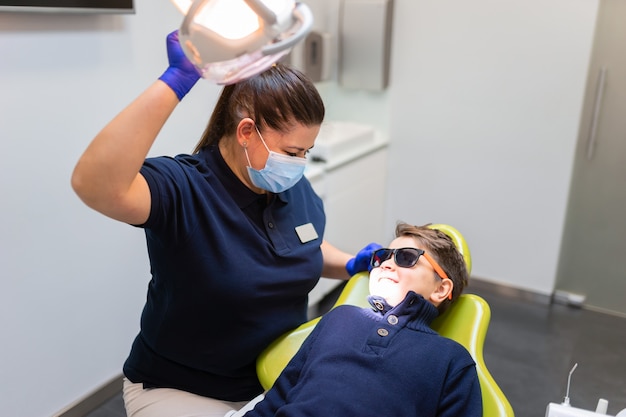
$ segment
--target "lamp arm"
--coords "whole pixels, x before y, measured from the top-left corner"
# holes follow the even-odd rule
[[[290,37],[274,43],[265,46],[261,49],[262,55],[269,55],[277,53],[293,46],[305,37],[310,31],[313,25],[313,16],[309,7],[302,3],[297,2],[293,12],[294,17],[300,22],[300,28]]]
[[[181,35],[189,36],[189,27],[191,27],[192,20],[192,16],[194,16],[196,11],[208,0],[193,0],[193,1],[184,17],[183,22],[179,30]]]

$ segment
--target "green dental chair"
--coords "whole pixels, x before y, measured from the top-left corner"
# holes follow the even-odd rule
[[[491,314],[489,306],[483,298],[473,294],[462,294],[448,309],[445,313],[434,320],[431,327],[441,335],[452,339],[460,343],[469,351],[475,362],[482,393],[483,409],[483,417],[514,417],[514,412],[509,402],[487,369],[483,356],[483,348]],[[320,319],[318,317],[285,334],[272,343],[257,359],[257,373],[263,388],[269,389],[292,357]],[[348,304],[368,307],[367,298],[369,291],[368,274],[363,272],[351,277],[334,305]],[[434,224],[429,227],[440,230],[452,238],[465,260],[469,272],[471,272],[471,255],[465,240],[458,230],[446,224]]]

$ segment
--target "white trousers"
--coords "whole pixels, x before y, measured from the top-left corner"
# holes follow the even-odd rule
[[[144,389],[142,383],[133,383],[124,377],[123,394],[127,417],[239,417],[252,408],[263,396],[263,394],[249,402],[232,402],[219,400],[198,395],[179,390],[167,388],[156,388]]]

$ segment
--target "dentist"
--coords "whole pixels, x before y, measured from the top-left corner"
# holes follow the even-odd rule
[[[140,329],[123,368],[125,405],[129,416],[223,416],[228,410],[235,410],[263,391],[255,373],[255,361],[259,353],[280,335],[307,320],[307,295],[322,276],[343,279],[368,268],[370,253],[379,245],[368,245],[355,258],[324,241],[325,216],[322,202],[303,175],[306,154],[313,146],[326,110],[314,84],[297,70],[278,64],[252,78],[225,86],[195,151],[185,156],[147,158],[148,152],[167,119],[201,75],[180,49],[176,31],[167,36],[169,66],[166,72],[98,133],[79,160],[72,175],[72,187],[86,205],[111,218],[145,230],[151,273]]]

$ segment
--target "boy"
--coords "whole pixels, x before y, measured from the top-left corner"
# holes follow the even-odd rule
[[[369,309],[346,305],[338,306],[323,317],[265,396],[245,417],[291,416],[366,417],[438,416],[443,417],[482,417],[481,393],[474,362],[464,347],[449,339],[440,336],[429,327],[432,320],[460,295],[467,283],[468,275],[463,257],[446,234],[426,227],[399,223],[396,228],[396,238],[389,247],[375,250],[371,259]],[[233,416],[244,414],[243,408]]]

